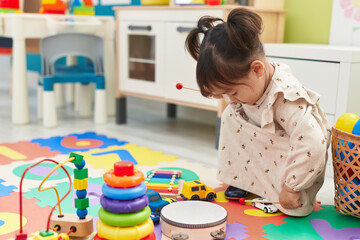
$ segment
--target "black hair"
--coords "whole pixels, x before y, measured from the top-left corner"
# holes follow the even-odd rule
[[[236,8],[230,12],[226,22],[219,18],[205,16],[199,19],[197,27],[191,30],[187,37],[185,45],[188,51],[197,62],[196,78],[202,95],[206,97],[211,95],[213,89],[221,87],[223,85],[235,85],[239,83],[239,79],[247,75],[250,69],[251,63],[255,60],[264,55],[263,45],[260,40],[260,35],[262,31],[262,20],[260,16],[254,12],[245,8]],[[201,44],[200,42],[200,34],[205,34]]]

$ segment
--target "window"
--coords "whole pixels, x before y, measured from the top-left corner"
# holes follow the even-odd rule
[[[161,200],[161,199],[160,195],[155,195],[150,197],[150,202],[152,202],[156,201]]]
[[[192,189],[191,187],[192,191],[199,191],[199,187],[192,187]]]

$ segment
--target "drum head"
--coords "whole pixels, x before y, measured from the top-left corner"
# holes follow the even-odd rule
[[[216,204],[208,202],[200,201],[182,201],[172,203],[162,208],[161,213],[161,220],[167,223],[177,227],[192,229],[205,228],[217,226],[227,221],[227,211],[222,207]]]

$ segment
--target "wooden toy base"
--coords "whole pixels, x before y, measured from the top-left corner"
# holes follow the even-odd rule
[[[60,233],[67,233],[70,231],[71,227],[75,227],[77,231],[73,231],[70,235],[72,237],[85,237],[90,235],[94,231],[93,228],[93,217],[87,215],[85,219],[79,219],[79,217],[75,214],[73,214],[65,213],[63,217],[58,217],[58,215],[53,215],[50,220],[50,228],[53,229],[58,225],[61,228],[55,232]]]

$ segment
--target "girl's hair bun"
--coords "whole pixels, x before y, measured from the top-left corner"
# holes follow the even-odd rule
[[[254,12],[243,8],[237,8],[230,12],[227,19],[227,24],[226,24],[228,36],[233,45],[238,48],[244,50],[252,50],[259,47],[260,37],[261,32],[262,34],[262,20],[260,16]]]

